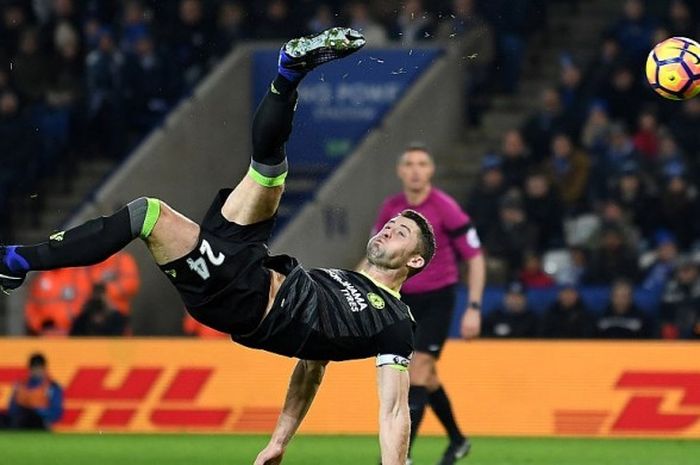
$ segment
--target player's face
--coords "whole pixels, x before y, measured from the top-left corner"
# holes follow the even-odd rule
[[[413,220],[399,216],[392,219],[367,243],[367,259],[371,264],[390,269],[397,269],[407,266],[417,268],[423,267],[424,259],[417,252],[420,230],[417,224]]]
[[[397,172],[398,176],[402,182],[404,188],[413,191],[419,191],[425,189],[430,183],[435,170],[433,162],[428,153],[422,150],[409,150],[404,153],[400,159],[397,168]]]

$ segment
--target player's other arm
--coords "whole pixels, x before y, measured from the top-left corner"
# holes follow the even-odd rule
[[[407,371],[404,367],[398,368],[393,365],[385,365],[377,368],[380,408],[379,414],[380,432],[381,461],[383,465],[402,465],[406,464],[410,427],[410,421],[408,403],[409,377]]]
[[[323,378],[327,361],[317,361],[299,360],[292,374],[283,409],[278,420],[276,427],[268,444],[265,448],[257,457],[254,465],[276,465],[281,463],[285,450],[301,423],[311,405]]]

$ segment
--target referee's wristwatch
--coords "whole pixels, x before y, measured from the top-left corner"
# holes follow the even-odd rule
[[[473,301],[470,301],[468,307],[469,309],[473,309],[479,311],[481,310],[481,304],[477,302]]]

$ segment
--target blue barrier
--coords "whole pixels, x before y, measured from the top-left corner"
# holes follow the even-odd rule
[[[610,287],[601,286],[599,287],[583,287],[579,289],[581,297],[588,308],[593,315],[599,315],[603,313],[609,303],[610,293]],[[555,288],[529,290],[526,294],[529,308],[539,315],[543,314],[556,300],[559,289]],[[634,292],[634,301],[638,308],[651,317],[657,317],[661,297],[659,293],[637,288]],[[453,318],[450,329],[449,338],[459,338],[460,321],[468,301],[468,290],[461,284],[458,288]],[[491,312],[502,306],[505,289],[498,287],[488,287],[485,291],[482,306],[482,316],[486,316]]]
[[[411,85],[430,65],[440,54],[440,48],[417,48],[413,49],[364,49],[345,59],[327,64],[311,73],[299,86],[300,101],[295,117],[294,130],[287,146],[287,152],[293,163],[294,170],[303,170],[307,167],[317,169],[331,169],[343,160],[369,132],[379,124],[384,116],[400,99]],[[270,82],[276,73],[278,49],[255,51],[253,59],[254,108],[269,89]]]

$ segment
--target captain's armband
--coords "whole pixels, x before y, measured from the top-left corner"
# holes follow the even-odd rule
[[[410,356],[406,357],[398,355],[388,354],[381,354],[376,357],[376,367],[388,366],[396,369],[400,371],[405,371],[408,369],[410,362]]]

